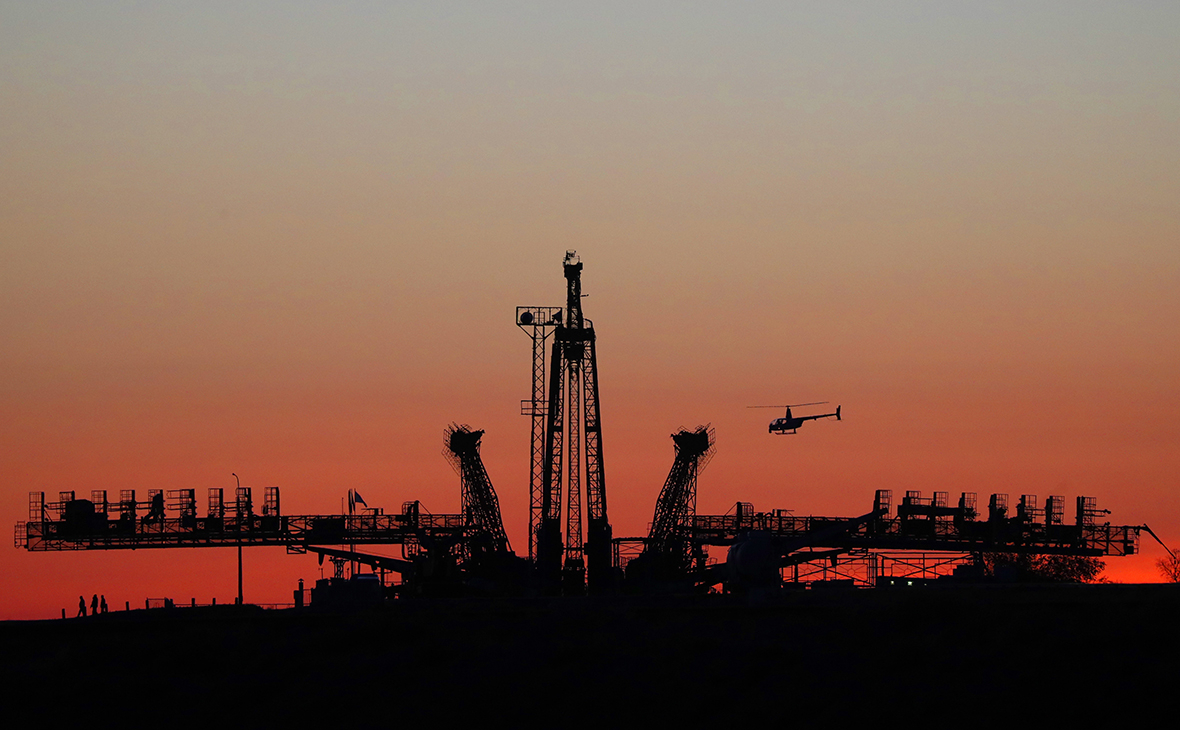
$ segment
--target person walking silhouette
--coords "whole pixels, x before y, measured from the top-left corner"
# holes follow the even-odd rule
[[[108,612],[108,608],[107,603],[105,599],[105,594],[100,597],[100,602],[99,606],[101,614],[105,614]]]
[[[79,609],[77,617],[86,617],[86,604],[84,596],[79,595]]]

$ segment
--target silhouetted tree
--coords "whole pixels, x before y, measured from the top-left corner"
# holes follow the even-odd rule
[[[984,553],[976,556],[976,562],[982,565],[985,576],[1000,580],[1016,582],[1072,582],[1085,583],[1102,582],[1101,575],[1105,567],[1104,561],[1096,557],[1007,553]]]
[[[1156,565],[1160,572],[1167,582],[1180,583],[1180,556],[1171,553],[1168,557],[1161,558],[1156,561]]]

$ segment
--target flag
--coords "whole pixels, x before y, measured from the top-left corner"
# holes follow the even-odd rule
[[[353,494],[355,499],[355,502],[365,506],[367,509],[367,503],[363,499],[359,493],[353,490]]]

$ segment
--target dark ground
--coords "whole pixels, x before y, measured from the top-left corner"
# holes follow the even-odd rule
[[[820,717],[835,722],[864,717],[925,726],[1024,725],[1033,718],[1095,720],[1111,710],[1132,718],[1146,717],[1149,706],[1174,705],[1180,686],[1180,585],[973,586],[811,591],[756,601],[726,595],[686,599],[552,599],[413,601],[369,613],[266,612],[249,606],[119,612],[86,619],[0,623],[0,684],[6,696],[4,716],[59,727],[106,719],[127,725],[263,725],[312,722],[353,727],[416,725],[565,726],[659,724],[785,726]]]

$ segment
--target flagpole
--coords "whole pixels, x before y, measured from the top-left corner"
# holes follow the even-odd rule
[[[355,522],[351,518],[355,516],[355,491],[351,488],[349,491],[349,503],[350,523]],[[356,575],[358,571],[358,565],[354,558],[350,565],[350,578]],[[350,544],[350,553],[355,553],[355,541]],[[353,524],[349,524],[349,529],[353,528]]]

